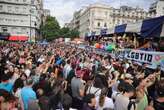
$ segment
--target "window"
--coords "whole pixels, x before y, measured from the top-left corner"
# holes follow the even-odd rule
[[[2,31],[5,32],[7,32],[7,30],[8,32],[7,27],[2,27]]]
[[[34,0],[31,0],[31,4],[34,5]]]
[[[107,23],[104,23],[104,27],[107,27]]]
[[[32,9],[30,10],[31,14],[34,14],[34,10]]]
[[[7,6],[8,12],[11,12],[12,11],[12,7],[11,6]]]
[[[26,34],[27,28],[23,28],[25,27],[21,28],[21,32],[24,34],[25,32]]]
[[[1,6],[0,4],[0,10],[4,9],[3,8],[2,4]]]
[[[19,7],[15,7],[15,11],[18,12],[19,11]]]
[[[26,2],[28,0],[23,0],[23,2]]]
[[[92,14],[93,17],[95,15],[93,11]]]
[[[23,7],[23,12],[26,12],[26,7]]]
[[[97,26],[100,27],[100,22],[99,23],[98,21]]]

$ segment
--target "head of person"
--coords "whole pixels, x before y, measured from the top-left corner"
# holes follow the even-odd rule
[[[35,83],[34,82],[32,78],[28,78],[26,81],[26,86],[31,86]]]
[[[130,97],[134,96],[135,90],[135,89],[131,84],[127,83],[124,84],[124,89],[123,94],[130,98]]]
[[[156,86],[157,93],[158,97],[164,97],[164,79],[163,79],[157,83]]]
[[[71,63],[69,59],[67,60],[67,64],[70,64]]]
[[[133,82],[133,76],[130,74],[125,74],[125,76],[124,81],[130,84],[134,83]]]
[[[24,82],[27,78],[27,75],[24,73],[23,72],[20,76],[20,77]]]
[[[101,78],[97,77],[95,77],[93,86],[97,88],[103,88],[104,86],[102,81]]]
[[[8,69],[9,69],[9,72],[14,72],[14,70],[13,66],[10,65]]]
[[[117,91],[119,92],[123,92],[125,87],[125,82],[123,80],[122,82],[118,84]]]
[[[148,80],[147,80],[143,78],[139,78],[136,82],[136,87],[141,88],[145,88],[147,84]]]
[[[85,96],[83,100],[84,100],[85,103],[91,108],[95,108],[96,104],[96,99],[94,94],[89,94]]]
[[[15,73],[19,73],[20,71],[17,66],[16,68],[15,66],[14,71]]]
[[[81,70],[77,70],[76,73],[76,77],[79,78],[83,78],[84,72]]]
[[[1,80],[3,82],[8,82],[11,77],[10,74],[6,73],[8,74],[3,74]]]

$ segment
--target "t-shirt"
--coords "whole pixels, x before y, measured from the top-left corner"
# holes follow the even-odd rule
[[[80,92],[79,93],[80,89],[83,90],[84,90],[84,86],[83,81],[79,78],[74,77],[71,81],[72,97],[73,96],[75,98],[81,99]]]
[[[128,97],[126,97],[121,94],[120,94],[116,96],[115,101],[114,110],[128,110],[128,106],[130,101]],[[132,106],[130,110],[134,110],[134,106]]]
[[[72,68],[71,67],[69,64],[66,64],[64,67],[63,72],[65,80],[66,78],[67,80],[67,77]]]
[[[21,91],[21,95],[23,102],[24,106],[24,110],[28,110],[28,104],[30,100],[36,100],[36,94],[31,87],[24,87],[24,89],[23,87]]]
[[[98,95],[99,97],[101,93],[101,89],[99,88],[93,87],[95,86],[90,86],[87,91],[86,93],[89,94],[93,94],[97,97]]]
[[[99,104],[99,97],[100,99],[99,95],[97,98],[96,96],[96,110],[104,110],[102,109],[107,108],[114,109],[114,104],[112,99],[107,97],[105,97],[105,99],[103,107],[100,107]]]
[[[0,89],[3,89],[9,92],[12,92],[13,86],[13,84],[8,82],[9,83],[2,83],[4,82],[0,83]]]

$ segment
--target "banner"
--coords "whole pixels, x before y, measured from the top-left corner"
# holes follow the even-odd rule
[[[148,67],[155,69],[158,65],[159,66],[164,69],[164,52],[160,52],[148,51],[137,50],[131,49],[119,49],[121,50],[117,50],[115,53],[115,57],[118,58],[127,59],[138,62],[142,64],[144,63],[148,65]]]

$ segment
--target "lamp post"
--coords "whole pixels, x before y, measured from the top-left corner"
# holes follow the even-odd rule
[[[32,19],[32,7],[31,7],[33,4],[32,5],[32,0],[30,0],[30,37],[30,42],[32,42],[32,29],[31,31],[32,26],[34,26],[35,32],[35,37],[36,37],[37,25],[36,21],[35,24],[33,24],[31,23]],[[40,9],[37,9],[37,5],[40,5],[40,3],[36,4],[34,3],[35,6],[37,11],[38,10]],[[36,40],[36,38],[34,39]],[[33,0],[33,1],[34,1],[35,0]],[[36,14],[36,16],[37,16],[37,15]]]
[[[31,3],[30,5],[30,43],[31,41]]]

